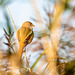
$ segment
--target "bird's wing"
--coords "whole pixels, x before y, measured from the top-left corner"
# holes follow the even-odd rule
[[[29,37],[28,43],[30,43],[32,40],[34,36],[33,30]]]
[[[20,32],[21,40],[25,40],[32,32],[32,30],[28,28],[24,27],[23,26],[20,30]]]
[[[25,39],[24,42],[25,43],[29,44],[32,40],[34,36],[34,34],[32,30]]]

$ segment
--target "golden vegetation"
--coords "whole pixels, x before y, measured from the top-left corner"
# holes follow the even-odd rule
[[[33,0],[30,0],[35,13],[35,18],[31,17],[31,20],[35,21],[39,26],[40,29],[40,26],[46,26],[46,30],[45,28],[44,31],[38,31],[37,37],[34,36],[35,39],[32,42],[33,37],[33,33],[32,28],[33,24],[30,22],[25,22],[17,32],[17,30],[15,26],[14,22],[9,9],[7,5],[7,7],[13,24],[16,32],[16,35],[17,39],[15,39],[14,34],[14,32],[12,32],[11,28],[9,23],[8,16],[6,16],[7,23],[7,27],[8,27],[10,32],[7,32],[5,28],[3,29],[4,31],[4,35],[7,41],[8,42],[3,42],[4,44],[8,46],[8,47],[5,51],[1,49],[0,50],[0,74],[3,75],[74,75],[75,73],[75,59],[71,59],[75,57],[75,51],[71,49],[75,49],[75,37],[74,39],[75,33],[73,33],[75,29],[73,26],[68,24],[69,21],[73,18],[74,14],[74,9],[75,7],[72,8],[72,13],[69,17],[66,22],[66,24],[63,24],[63,17],[66,10],[68,9],[70,10],[71,8],[69,4],[70,1],[68,0],[61,0],[55,1],[53,10],[51,13],[50,11],[48,12],[46,8],[47,7],[43,7],[44,11],[46,12],[46,16],[48,17],[48,22],[46,19],[46,18],[42,18],[41,13],[40,15],[40,10],[38,8],[37,2]],[[30,52],[31,55],[34,55],[35,53],[35,56],[33,56],[32,61],[35,63],[30,66],[31,61],[30,63],[29,61],[31,58],[30,54],[28,57],[27,52]],[[18,40],[19,46],[19,50],[17,50],[16,41],[17,40]],[[71,32],[73,34],[69,36],[70,35],[65,33],[69,32],[67,33]],[[65,36],[67,37],[67,34],[68,36],[68,38],[63,39],[63,36]],[[44,20],[45,21],[47,21],[47,23],[48,24],[44,24]],[[70,37],[72,38],[69,41],[68,39]],[[35,57],[37,57],[37,58],[34,62]],[[2,43],[0,40],[0,46]],[[29,43],[29,45],[26,49],[26,47]],[[70,57],[70,53],[71,55],[73,57]],[[63,32],[60,31],[63,29]],[[67,45],[68,51],[66,48]],[[68,40],[67,42],[66,39]],[[62,32],[62,36],[61,34]],[[64,49],[64,53],[63,51]],[[35,34],[35,31],[34,32]]]

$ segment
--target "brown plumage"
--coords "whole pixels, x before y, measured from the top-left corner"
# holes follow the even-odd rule
[[[22,26],[17,32],[17,37],[19,44],[19,49],[18,54],[20,59],[21,59],[23,50],[23,48],[29,44],[29,42],[30,44],[34,36],[34,34],[32,30],[32,29],[34,26],[31,22],[27,21],[28,22],[24,22]]]

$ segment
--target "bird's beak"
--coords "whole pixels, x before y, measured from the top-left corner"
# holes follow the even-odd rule
[[[32,25],[33,28],[35,25]]]

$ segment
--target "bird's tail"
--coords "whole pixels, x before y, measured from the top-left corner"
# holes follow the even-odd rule
[[[18,54],[20,61],[22,56],[23,51],[23,47],[24,49],[23,45],[19,45],[19,49]]]

